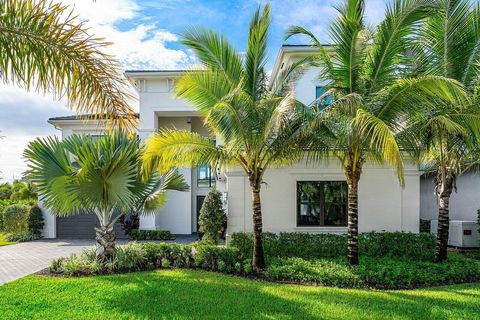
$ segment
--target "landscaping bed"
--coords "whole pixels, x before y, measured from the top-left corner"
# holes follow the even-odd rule
[[[363,240],[360,265],[355,267],[349,266],[343,255],[334,255],[338,243],[343,242],[344,236],[320,235],[304,235],[313,242],[304,241],[302,235],[282,234],[265,242],[267,257],[267,266],[264,272],[259,274],[253,273],[247,242],[233,241],[229,247],[222,247],[200,243],[186,245],[170,243],[139,243],[133,242],[124,246],[118,246],[113,258],[104,262],[96,262],[94,250],[90,249],[81,254],[55,260],[49,269],[50,273],[55,275],[76,276],[122,273],[146,270],[184,268],[214,271],[248,277],[255,277],[272,281],[291,282],[348,288],[405,289],[458,283],[475,282],[480,280],[480,261],[452,253],[447,261],[440,263],[433,263],[434,241],[432,247],[431,238],[416,234],[387,233],[383,234],[365,234],[361,236]],[[329,240],[323,244],[322,255],[318,254],[309,259],[301,256],[308,252],[312,252],[312,248],[325,239]],[[288,245],[298,250],[269,251],[274,246],[283,249]],[[407,246],[422,247],[423,251],[413,249],[408,251]],[[246,239],[250,236],[241,234],[240,239]],[[405,241],[395,243],[401,238]],[[299,256],[294,257],[296,251]]]

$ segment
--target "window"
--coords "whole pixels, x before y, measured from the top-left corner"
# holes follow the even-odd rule
[[[211,187],[215,186],[215,178],[212,171],[210,166],[208,165],[202,165],[197,168],[197,187]]]
[[[347,226],[347,203],[348,205],[347,184],[343,181],[297,181],[297,226]]]
[[[331,104],[332,102],[332,96],[333,95],[329,94],[322,100],[324,101],[320,101],[317,103],[323,107],[325,107]],[[317,86],[316,89],[316,99],[320,98],[326,91],[326,88],[321,86]]]

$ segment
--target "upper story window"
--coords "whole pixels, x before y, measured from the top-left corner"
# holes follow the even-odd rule
[[[197,187],[211,187],[215,186],[215,182],[216,182],[214,175],[211,168],[208,164],[207,164],[197,167]]]
[[[320,98],[326,91],[326,87],[321,86],[317,86],[316,89],[316,99]],[[330,93],[322,102],[322,108],[328,106],[332,103],[332,97]]]
[[[347,206],[348,202],[347,185],[345,181],[297,181],[297,226],[323,226],[342,227],[347,225]]]

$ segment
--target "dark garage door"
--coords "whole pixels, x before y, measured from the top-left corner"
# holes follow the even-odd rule
[[[80,214],[75,216],[65,217],[57,217],[56,222],[56,226],[57,238],[65,238],[88,239],[95,239],[95,232],[94,227],[99,225],[98,218],[93,214]],[[117,239],[124,239],[128,238],[124,233],[119,223],[116,223],[115,228]]]

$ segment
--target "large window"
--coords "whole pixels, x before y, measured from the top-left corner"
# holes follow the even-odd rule
[[[207,165],[202,165],[198,167],[197,168],[197,187],[211,187],[215,186],[215,178],[213,174],[212,170],[210,166],[206,164]]]
[[[297,226],[347,226],[347,209],[348,199],[346,182],[342,181],[297,181]]]
[[[321,104],[322,108],[323,108],[331,104],[332,102],[332,95],[330,94],[328,94],[323,100],[318,103]],[[325,87],[317,86],[316,89],[316,99],[320,98],[326,91],[326,89]]]

